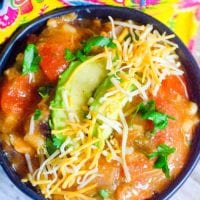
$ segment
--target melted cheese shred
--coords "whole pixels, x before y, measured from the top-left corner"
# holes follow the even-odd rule
[[[134,78],[143,85],[147,80],[150,80],[150,84],[147,91],[156,96],[162,81],[169,75],[176,75],[178,76],[183,74],[183,72],[180,68],[180,63],[177,56],[175,50],[179,47],[174,43],[170,39],[174,38],[174,35],[166,35],[166,33],[160,34],[157,30],[153,30],[153,25],[147,24],[145,27],[144,25],[140,26],[129,20],[128,22],[114,21],[111,16],[109,18],[112,25],[112,29],[111,34],[117,46],[116,54],[120,57],[112,66],[107,66],[107,68],[115,68],[117,72],[126,71],[128,75]],[[118,26],[124,27],[121,32],[117,36],[116,31]],[[143,98],[148,96],[143,93]]]
[[[95,155],[99,154],[99,149],[92,147],[100,140],[96,138],[87,138],[84,135],[84,140],[82,143],[81,138],[73,138],[72,141],[73,141],[72,148],[65,148],[64,144],[69,144],[69,136],[58,151],[56,151],[43,162],[39,169],[36,170],[34,174],[29,174],[28,179],[34,186],[38,186],[41,190],[45,197],[45,198],[49,198],[56,194],[66,196],[71,199],[72,198],[91,199],[83,194],[92,188],[97,187],[94,180],[99,176],[98,171],[98,160]],[[90,169],[87,166],[95,160],[94,168]],[[77,191],[71,190],[68,189],[75,186],[77,187]],[[75,145],[75,139],[77,140]]]
[[[132,21],[116,21],[109,16],[112,29],[110,35],[118,48],[111,48],[105,47],[104,54],[107,58],[106,67],[109,76],[112,75],[111,81],[113,86],[99,99],[102,106],[100,111],[88,113],[89,118],[83,121],[75,120],[69,121],[68,126],[61,130],[53,130],[51,134],[62,134],[67,137],[62,146],[50,156],[45,152],[41,156],[47,158],[41,164],[39,168],[33,172],[29,155],[26,155],[26,157],[30,172],[25,181],[30,181],[33,186],[38,186],[46,198],[51,198],[55,195],[59,195],[64,197],[64,199],[80,199],[91,200],[96,199],[87,193],[95,195],[94,191],[97,189],[97,178],[101,176],[98,172],[99,159],[103,156],[108,161],[114,160],[121,164],[127,182],[131,181],[131,177],[126,160],[126,156],[130,149],[127,145],[129,127],[126,118],[127,114],[123,110],[126,105],[134,99],[134,97],[139,96],[144,100],[148,100],[149,93],[156,96],[162,81],[169,75],[182,75],[183,71],[180,68],[180,63],[175,52],[177,45],[170,41],[175,35],[160,34],[157,30],[153,30],[153,26],[149,24],[145,26],[136,24]],[[99,120],[101,123],[100,129],[104,131],[108,129],[113,131],[107,139],[101,139],[93,135],[91,130]],[[118,134],[122,137],[121,144],[114,136]],[[30,124],[30,135],[34,130],[33,124]],[[110,110],[107,114],[103,113],[102,109]],[[65,104],[67,111],[68,107],[67,97]],[[72,117],[76,119],[77,115]]]

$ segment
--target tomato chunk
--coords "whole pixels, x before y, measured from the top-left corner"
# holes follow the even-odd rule
[[[1,107],[4,113],[8,114],[10,113],[19,114],[19,115],[23,114],[26,108],[28,107],[31,100],[32,87],[29,83],[29,79],[28,76],[18,76],[13,80],[9,81],[5,81],[2,89],[1,98]]]
[[[100,189],[103,188],[109,189],[111,191],[115,190],[117,186],[121,168],[119,164],[118,163],[114,161],[108,162],[104,159],[101,159],[99,163],[99,172],[100,176],[97,179],[98,188]]]
[[[47,77],[50,81],[56,81],[58,78],[59,74],[61,74],[67,66],[68,64],[65,59],[64,56],[64,51],[65,47],[60,44],[54,43],[43,43],[38,46],[38,50],[40,55],[42,59],[41,60],[40,65],[43,71]]]
[[[170,98],[170,96],[173,96],[178,94],[185,98],[189,98],[188,97],[186,89],[186,81],[184,76],[178,76],[173,75],[169,76],[163,81],[161,86],[160,88],[157,96],[164,96]]]

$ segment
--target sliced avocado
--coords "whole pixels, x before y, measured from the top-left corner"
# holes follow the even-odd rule
[[[103,129],[101,125],[104,123],[96,117],[96,114],[99,114],[103,116],[112,121],[112,120],[116,121],[119,117],[119,113],[123,108],[123,107],[122,103],[125,97],[122,93],[117,93],[104,102],[101,102],[101,98],[107,93],[108,89],[112,88],[113,86],[113,82],[112,84],[111,78],[115,77],[113,74],[112,76],[108,76],[96,90],[96,91],[94,95],[94,100],[90,106],[90,112],[92,113],[96,113],[92,116],[94,116],[92,125],[91,129],[91,133],[95,136],[99,138],[104,140],[108,138],[112,132],[114,130],[109,126],[107,126],[107,127]]]
[[[88,100],[92,95],[92,94],[98,86],[105,78],[107,74],[106,67],[106,61],[105,54],[100,54],[90,58],[83,63],[77,62],[72,65],[66,70],[64,72],[59,79],[54,100],[52,101],[50,106],[52,111],[51,112],[51,123],[52,129],[56,130],[65,129],[70,119],[70,114],[72,113],[78,117],[80,121],[84,117],[83,110],[83,106],[87,106]]]
[[[107,90],[113,86],[112,81],[111,83],[111,78],[114,76],[109,76],[104,79],[104,80],[99,86],[96,90],[93,96],[94,100],[91,104],[90,106],[90,110],[94,111],[97,110],[101,103],[100,100],[100,98],[104,96],[104,95],[107,91]]]
[[[90,106],[90,111],[94,113],[94,112],[100,114],[105,117],[109,120],[113,121],[117,121],[119,118],[119,114],[122,110],[126,103],[126,96],[123,94],[119,92],[115,94],[107,100],[105,102],[101,102],[100,100],[113,85],[111,78],[116,78],[114,75],[112,76],[108,76],[96,90],[95,94],[94,95],[94,100]],[[95,136],[101,139],[107,139],[111,134],[113,130],[110,126],[107,126],[103,128],[102,127],[103,122],[99,119],[94,117],[91,129],[91,133]],[[135,85],[130,85],[128,90],[132,91],[136,89]],[[96,115],[97,114],[93,115],[96,116]]]
[[[101,115],[112,121],[116,121],[118,120],[120,111],[122,111],[123,107],[122,101],[123,103],[124,98],[123,94],[118,94],[112,98],[113,99],[108,102],[106,101],[103,103],[98,105],[98,107],[95,107],[95,112],[96,112]],[[111,134],[113,130],[110,126],[109,126],[102,128],[103,121],[99,120],[101,119],[95,118],[97,119],[93,119],[93,125],[91,128],[92,134],[97,137],[104,140],[108,138]]]

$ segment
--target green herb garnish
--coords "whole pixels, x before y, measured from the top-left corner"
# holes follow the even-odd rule
[[[39,55],[35,45],[33,44],[28,44],[25,50],[24,55],[22,71],[23,74],[34,73],[38,71],[39,69],[39,63],[41,59],[41,57]]]
[[[170,178],[170,176],[168,162],[168,156],[173,153],[174,153],[176,149],[174,147],[170,147],[164,144],[160,144],[157,148],[158,149],[154,152],[148,155],[149,160],[150,159],[155,158],[157,158],[154,164],[154,168],[162,169],[163,172],[167,178]]]
[[[154,100],[150,100],[146,103],[143,102],[138,105],[137,108],[136,112],[138,112],[142,115],[146,114],[148,112],[155,111],[155,101]]]
[[[104,198],[108,198],[109,196],[109,190],[105,189],[101,189],[101,191],[100,189],[98,193],[99,195],[99,196],[103,198],[104,200]]]
[[[42,86],[38,88],[38,93],[42,98],[46,98],[49,97],[50,89],[51,91],[51,86]]]
[[[84,62],[87,58],[87,56],[80,50],[76,51],[76,54],[75,55],[78,60]]]
[[[153,123],[154,127],[152,131],[152,133],[154,136],[157,132],[166,128],[168,124],[168,118],[166,114],[155,111],[150,111],[152,112],[148,112],[143,115],[142,116],[143,119],[147,120],[151,120]]]
[[[54,134],[51,138],[47,138],[46,143],[46,148],[49,155],[53,154],[57,149],[59,149],[64,142],[66,138],[63,136],[54,136]]]
[[[70,49],[65,49],[65,59],[70,62],[76,60],[78,60],[82,62],[86,60],[87,58],[87,57],[81,50],[77,50],[74,54]]]
[[[92,37],[86,41],[84,42],[83,51],[85,54],[89,54],[93,47],[97,46],[101,47],[105,47],[106,46],[112,48],[116,48],[116,44],[113,42],[111,38],[109,38],[102,36],[95,36],[93,37]]]
[[[65,49],[65,59],[70,62],[76,59],[76,57],[74,53],[69,49]]]
[[[51,138],[47,138],[46,143],[46,148],[49,155],[51,155],[57,150],[56,145],[55,147]]]
[[[116,44],[113,42],[111,38],[109,38],[102,36],[95,36],[90,38],[84,42],[83,43],[83,48],[78,50],[75,52],[73,52],[69,49],[65,49],[65,56],[64,56],[66,60],[70,62],[76,60],[80,60],[78,61],[84,62],[87,58],[87,56],[91,51],[93,47],[104,47],[106,46],[112,48],[116,48]]]
[[[56,148],[59,149],[64,142],[66,138],[63,136],[52,136],[53,143]]]
[[[173,117],[169,116],[164,113],[163,113],[156,111],[155,105],[155,101],[154,100],[150,100],[146,103],[143,102],[139,104],[136,110],[136,113],[140,113],[143,119],[147,120],[151,120],[153,123],[154,127],[152,131],[152,133],[154,136],[157,132],[166,128],[168,124],[168,119],[174,119]]]
[[[36,120],[40,117],[41,113],[41,110],[40,109],[36,109],[34,113],[34,120]]]

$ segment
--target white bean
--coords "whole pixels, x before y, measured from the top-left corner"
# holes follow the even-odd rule
[[[193,115],[197,113],[198,109],[198,107],[196,103],[192,102],[190,102],[189,105],[188,113],[191,115]]]

